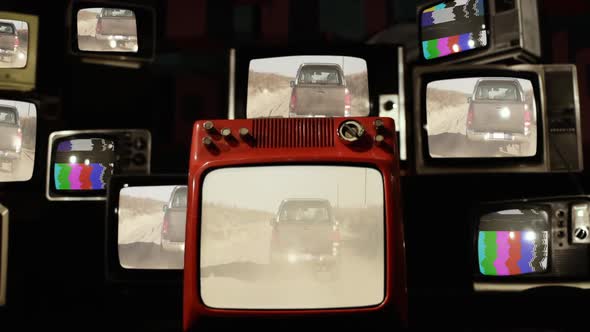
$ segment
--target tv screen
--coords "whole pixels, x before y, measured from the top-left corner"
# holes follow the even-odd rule
[[[548,268],[549,242],[549,216],[545,210],[537,208],[499,210],[483,215],[480,219],[477,248],[480,274],[488,276],[512,276],[546,272]]]
[[[96,137],[91,137],[87,138],[67,138],[59,140],[54,143],[55,153],[53,160],[53,167],[54,189],[58,191],[88,191],[105,190],[106,185],[113,174],[115,163],[115,145],[113,139],[108,139]]]
[[[29,29],[27,22],[23,21],[7,19],[0,17],[0,68],[24,68],[27,64],[28,49]]]
[[[511,77],[469,77],[437,80],[429,82],[426,89],[426,117],[429,154],[431,158],[482,158],[531,157],[537,155],[537,108],[533,86],[530,80]]]
[[[175,185],[158,185],[156,186],[128,186],[120,189],[118,209],[118,251],[120,265],[126,269],[182,269],[184,265],[184,252],[187,199],[187,187]]]
[[[422,52],[424,59],[430,60],[481,48],[488,46],[488,40],[489,28],[486,22],[487,17],[485,0],[448,0],[426,9],[420,14]]]
[[[310,56],[290,56],[254,59],[250,61],[248,76],[247,118],[274,117],[334,117],[369,116],[369,90],[366,61],[362,58],[346,56],[308,55]]]
[[[35,104],[28,102],[12,100],[0,99],[0,182],[6,182],[27,181],[31,179],[33,173],[36,143],[36,126],[37,110]]]
[[[202,184],[200,238],[200,292],[203,303],[210,308],[235,309],[319,309],[373,306],[381,303],[385,297],[384,180],[380,172],[373,168],[346,166],[277,165],[273,166],[244,166],[213,169],[204,176]]]
[[[136,17],[134,11],[129,9],[113,8],[85,8],[78,11],[77,18],[78,48],[82,51],[107,52],[126,52],[137,53],[139,49]]]

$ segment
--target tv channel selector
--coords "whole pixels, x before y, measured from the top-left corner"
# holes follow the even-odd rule
[[[358,141],[362,138],[365,133],[365,128],[358,121],[354,120],[348,120],[341,123],[338,129],[338,133],[340,138],[348,142],[354,142]]]
[[[574,204],[572,207],[572,243],[590,243],[590,225],[589,204],[585,203],[583,204]]]

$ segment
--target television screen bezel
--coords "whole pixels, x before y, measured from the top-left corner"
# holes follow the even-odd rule
[[[18,102],[29,103],[34,105],[36,110],[36,116],[35,149],[35,153],[33,163],[33,169],[30,178],[26,180],[12,181],[0,181],[0,185],[14,183],[23,183],[27,182],[32,181],[35,176],[35,165],[39,156],[39,145],[40,139],[39,130],[41,122],[38,120],[42,117],[40,116],[41,110],[41,103],[38,97],[32,93],[20,92],[12,92],[4,91],[0,90],[0,100],[9,100]]]
[[[0,307],[6,304],[7,279],[8,265],[8,261],[9,221],[9,210],[4,206],[0,203]]]
[[[28,27],[27,60],[25,67],[21,68],[0,68],[0,76],[4,78],[0,82],[0,91],[5,90],[27,92],[32,91],[36,89],[36,82],[39,39],[39,15],[24,12],[4,11],[0,11],[0,17],[6,19],[26,22]]]
[[[165,186],[188,185],[188,174],[154,174],[150,175],[115,175],[110,179],[107,189],[108,193],[106,205],[105,240],[105,272],[106,280],[111,283],[123,283],[127,282],[138,283],[144,282],[181,283],[183,275],[183,269],[126,269],[120,263],[118,248],[118,221],[117,210],[119,205],[120,191],[127,186],[131,187],[144,186]]]
[[[248,83],[250,61],[256,59],[292,56],[343,56],[360,58],[366,61],[367,69],[369,100],[369,114],[365,117],[384,116],[379,114],[379,95],[392,94],[400,96],[399,113],[405,112],[405,108],[403,103],[404,81],[400,73],[405,71],[403,59],[403,46],[395,44],[368,44],[359,46],[345,45],[305,44],[294,44],[289,46],[280,47],[276,46],[244,46],[233,49],[235,53],[232,60],[234,68],[230,68],[230,89],[234,88],[234,96],[230,95],[229,119],[247,119]],[[385,81],[383,71],[383,61],[389,62],[392,67],[396,67],[398,71],[392,72],[390,82],[380,83]],[[397,62],[386,61],[390,58],[396,58]],[[395,88],[389,83],[395,82]]]
[[[508,283],[519,282],[529,282],[533,280],[539,280],[546,279],[551,275],[553,265],[552,258],[552,252],[553,248],[552,243],[553,239],[552,228],[552,217],[553,213],[551,205],[546,202],[540,201],[508,201],[510,202],[487,203],[482,204],[474,210],[471,229],[472,239],[472,270],[474,281],[499,282],[504,282]],[[547,267],[545,271],[524,274],[501,276],[485,275],[480,272],[479,265],[478,246],[481,217],[491,213],[513,209],[534,209],[541,210],[547,213],[547,221],[548,247]]]
[[[279,309],[223,308],[211,307],[206,304],[202,296],[201,289],[201,276],[200,269],[203,268],[199,265],[197,275],[199,292],[197,294],[201,304],[207,311],[228,312],[235,312],[240,314],[265,313],[279,313],[320,312],[327,313],[354,310],[378,310],[384,307],[388,298],[389,292],[393,290],[388,289],[388,261],[392,258],[388,256],[388,246],[387,242],[388,238],[387,211],[388,206],[386,199],[388,195],[386,191],[387,185],[383,170],[376,164],[364,162],[357,162],[345,161],[341,162],[297,161],[288,162],[282,161],[261,163],[253,162],[239,162],[233,161],[222,165],[212,165],[204,169],[200,174],[199,182],[196,187],[199,191],[199,214],[197,217],[197,222],[198,236],[197,240],[198,246],[199,264],[200,260],[202,236],[201,228],[202,222],[202,211],[203,183],[209,173],[217,170],[231,168],[256,167],[306,166],[335,166],[367,168],[375,170],[380,174],[383,186],[383,275],[383,297],[379,303],[374,305],[353,307],[319,308],[286,309],[284,308]]]
[[[546,133],[547,122],[545,96],[545,81],[543,69],[538,66],[530,66],[524,67],[517,65],[513,67],[502,65],[457,65],[450,69],[443,67],[417,67],[414,71],[414,81],[416,88],[414,92],[415,99],[414,112],[414,142],[417,173],[479,173],[508,172],[513,173],[546,171],[548,159],[547,151],[548,137]],[[537,140],[536,155],[529,157],[468,158],[434,158],[429,155],[428,136],[424,127],[426,123],[426,96],[428,83],[437,80],[465,78],[492,77],[495,76],[513,77],[530,80],[535,94],[535,105],[537,113]]]
[[[430,59],[426,59],[424,54],[422,36],[422,15],[423,11],[436,5],[450,1],[451,0],[431,0],[422,3],[418,6],[417,11],[418,36],[419,48],[419,63],[428,64],[438,64],[455,61],[461,59],[475,56],[479,53],[483,55],[491,52],[494,48],[494,41],[492,37],[494,36],[494,28],[491,23],[492,12],[491,12],[493,4],[491,4],[491,0],[484,0],[485,19],[484,19],[487,29],[487,42],[486,46],[457,53],[452,53],[446,56]]]
[[[206,120],[199,120],[194,123],[191,150],[189,180],[189,191],[184,278],[184,293],[183,324],[186,331],[196,327],[205,320],[212,320],[216,317],[223,321],[233,318],[263,317],[286,318],[305,317],[314,318],[323,317],[340,320],[345,316],[355,319],[366,317],[373,319],[380,317],[394,321],[402,326],[408,326],[408,300],[404,229],[402,218],[400,179],[400,170],[395,150],[386,147],[396,146],[394,134],[385,138],[386,144],[382,149],[378,147],[351,147],[338,137],[336,132],[324,131],[322,137],[327,143],[334,139],[334,144],[322,145],[316,147],[308,146],[305,139],[300,141],[306,147],[296,148],[283,148],[280,144],[275,147],[263,148],[249,147],[245,144],[234,149],[229,146],[221,146],[223,151],[208,150],[201,140],[208,135],[204,127]],[[335,162],[341,165],[360,164],[375,165],[385,177],[386,249],[388,253],[386,268],[386,298],[379,307],[358,309],[338,309],[289,311],[274,310],[238,311],[209,309],[202,304],[199,294],[197,274],[199,268],[198,217],[200,206],[200,192],[198,188],[202,173],[206,168],[250,164],[286,163],[295,164],[331,164]],[[268,129],[260,133],[267,145],[268,134],[275,128],[283,128],[293,135],[302,129],[295,122],[302,122],[308,125],[315,123],[325,123],[325,130],[331,123],[336,127],[352,118],[339,117],[328,119],[261,119],[213,120],[217,128],[229,127],[233,131],[243,127],[252,128],[257,125],[271,125]],[[374,122],[377,118],[359,117],[354,119],[363,125],[371,136],[375,133]],[[393,128],[393,119],[381,116],[386,128]],[[285,151],[289,151],[289,160],[284,160]]]
[[[142,4],[138,2],[112,2],[101,0],[71,0],[68,9],[67,24],[68,28],[68,50],[70,54],[84,59],[92,59],[100,63],[111,64],[109,61],[115,61],[125,63],[136,63],[151,62],[155,61],[157,32],[157,15],[154,7]],[[88,8],[118,8],[132,10],[136,19],[138,52],[126,52],[106,51],[105,52],[80,50],[78,42],[78,24],[77,20],[79,11]],[[146,35],[147,32],[151,38],[141,37]]]
[[[116,145],[119,135],[131,132],[147,132],[151,138],[150,132],[142,129],[92,129],[90,130],[69,130],[52,132],[49,137],[47,157],[46,176],[46,198],[51,201],[103,201],[107,200],[108,182],[105,189],[84,191],[80,190],[63,190],[61,191],[54,189],[53,166],[53,161],[56,151],[54,151],[55,143],[63,139],[88,138],[101,138],[113,140]],[[147,143],[146,150],[147,150],[146,163],[147,173],[150,174],[151,154],[152,143],[150,138]],[[116,173],[118,168],[116,164],[115,165],[113,176],[121,173]],[[116,158],[118,154],[116,148],[114,152]]]

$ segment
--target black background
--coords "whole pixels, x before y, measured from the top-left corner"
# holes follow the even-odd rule
[[[115,287],[104,283],[104,202],[49,202],[44,196],[47,138],[52,131],[70,129],[115,128],[147,128],[153,133],[152,173],[187,173],[192,124],[197,119],[226,117],[227,111],[227,47],[242,45],[287,45],[291,43],[317,42],[353,45],[363,43],[380,31],[404,24],[411,27],[416,23],[414,1],[358,0],[345,1],[311,0],[154,0],[141,2],[154,5],[157,15],[157,57],[154,63],[139,70],[84,64],[67,54],[66,1],[1,0],[0,9],[40,15],[39,48],[36,95],[40,102],[34,175],[30,182],[0,184],[0,200],[11,212],[8,288],[8,306],[0,308],[0,331],[36,330],[181,330],[181,288],[143,285]],[[581,291],[547,289],[535,294],[474,296],[471,292],[469,209],[479,201],[580,193],[575,181],[588,188],[587,171],[580,175],[464,175],[405,177],[402,182],[409,272],[410,324],[417,329],[428,327],[438,330],[485,330],[496,327],[508,330],[520,327],[559,328],[584,324],[590,296]],[[580,80],[584,141],[590,137],[589,123],[584,113],[589,98],[586,65],[590,60],[588,32],[590,7],[584,0],[541,1],[542,37],[544,63],[577,63]],[[418,39],[406,36],[396,36],[387,42]],[[269,321],[267,325],[281,329],[286,322]]]

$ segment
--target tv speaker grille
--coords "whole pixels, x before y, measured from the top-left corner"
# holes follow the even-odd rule
[[[333,147],[335,134],[334,125],[334,120],[331,118],[290,118],[286,119],[280,118],[267,118],[263,119],[253,119],[253,135],[255,138],[257,148],[290,148]]]

